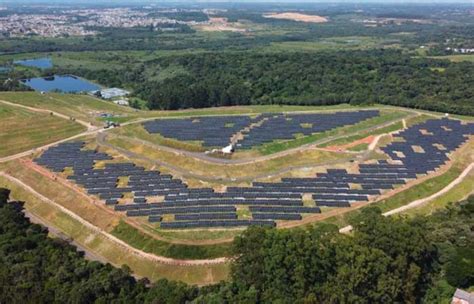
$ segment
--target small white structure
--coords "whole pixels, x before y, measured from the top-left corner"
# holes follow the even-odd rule
[[[229,144],[229,145],[223,148],[222,148],[221,152],[225,154],[232,154],[234,151],[234,146],[231,144]]]
[[[128,100],[124,99],[120,99],[116,100],[113,100],[113,104],[114,103],[118,105],[125,106],[129,106],[129,104]]]

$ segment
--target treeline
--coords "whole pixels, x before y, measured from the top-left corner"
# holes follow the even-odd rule
[[[237,258],[232,264],[230,281],[199,289],[185,284],[161,280],[151,285],[144,279],[138,281],[131,277],[127,266],[120,269],[87,260],[70,245],[62,241],[48,238],[46,229],[38,225],[33,225],[25,218],[20,203],[6,203],[10,191],[0,188],[0,302],[14,303],[32,299],[40,303],[64,302],[85,303],[99,302],[152,303],[390,303],[436,303],[447,302],[457,287],[467,288],[474,284],[474,236],[474,195],[465,201],[437,212],[429,217],[399,218],[382,216],[378,207],[367,207],[349,220],[355,230],[352,235],[340,234],[335,225],[320,225],[304,229],[281,230],[260,228],[249,228],[234,241],[234,253]]]
[[[14,70],[10,63],[5,65],[7,70],[0,71],[0,91],[28,91],[33,90],[25,85],[20,80],[34,76],[34,74],[28,71],[20,71]],[[0,67],[6,63],[0,63]]]
[[[192,107],[197,108],[216,106],[256,104],[279,104],[322,105],[346,103],[358,104],[377,103],[470,115],[474,115],[474,77],[471,72],[474,68],[474,64],[467,62],[459,63],[421,58],[413,58],[398,51],[383,50],[303,53],[296,52],[288,53],[226,52],[193,54],[189,55],[164,57],[147,63],[154,65],[162,71],[170,67],[184,69],[187,73],[155,82],[145,80],[136,86],[135,94],[147,101],[150,109],[175,109]]]
[[[344,19],[333,22],[318,24],[311,24],[287,20],[262,17],[262,12],[240,11],[231,11],[217,15],[228,18],[231,22],[243,19],[256,23],[265,23],[282,33],[257,34],[253,35],[238,33],[226,33],[225,37],[213,38],[209,39],[209,35],[192,35],[195,31],[186,24],[174,24],[174,31],[168,32],[162,28],[171,29],[171,24],[164,24],[157,27],[150,26],[146,27],[126,28],[87,27],[91,30],[96,30],[101,33],[97,36],[66,38],[44,38],[40,39],[18,38],[9,38],[3,39],[0,45],[0,52],[11,53],[86,51],[169,50],[196,49],[213,50],[245,50],[269,45],[273,42],[300,41],[317,41],[322,38],[357,36],[387,38],[390,34],[404,33],[404,35],[393,36],[393,38],[401,41],[402,46],[416,48],[423,44],[434,43],[442,43],[448,39],[457,39],[472,40],[472,25],[466,24],[458,26],[453,26],[434,24],[423,24],[411,23],[399,25],[389,25],[374,27],[367,27],[360,23]]]
[[[20,203],[6,203],[10,192],[5,189],[0,189],[0,303],[109,303],[113,302],[128,303],[184,303],[197,297],[199,293],[198,288],[175,282],[161,280],[148,287],[149,282],[145,279],[138,281],[130,275],[130,269],[125,266],[119,269],[107,264],[85,260],[83,253],[77,252],[76,248],[61,240],[49,238],[47,229],[39,225],[31,224],[21,211],[22,207]]]

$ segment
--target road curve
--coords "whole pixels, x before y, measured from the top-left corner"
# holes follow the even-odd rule
[[[386,212],[381,215],[388,216],[404,212],[404,211],[419,207],[420,206],[450,191],[454,187],[462,182],[474,168],[474,163],[472,163],[467,167],[466,167],[460,175],[454,180],[444,188],[437,192],[427,197],[420,199],[414,201],[410,203],[395,209]],[[350,224],[349,226],[344,227],[339,230],[340,233],[346,233],[350,232],[353,228]]]
[[[100,133],[97,137],[97,143],[102,146],[115,150],[129,158],[140,159],[151,163],[160,166],[167,168],[185,177],[197,179],[208,182],[252,182],[258,179],[269,178],[277,176],[294,170],[310,168],[314,168],[348,162],[352,160],[356,160],[363,153],[355,153],[349,157],[346,157],[330,161],[323,161],[311,164],[304,164],[296,166],[290,166],[267,173],[243,177],[228,178],[220,177],[215,177],[193,173],[188,170],[157,159],[153,159],[148,157],[113,145],[107,142],[105,133]]]
[[[0,176],[1,176],[19,185],[43,201],[59,209],[66,214],[79,222],[88,228],[108,239],[110,241],[139,257],[152,261],[170,265],[183,266],[199,266],[221,264],[230,261],[230,259],[225,257],[217,258],[213,259],[193,260],[174,259],[145,252],[135,248],[125,242],[85,220],[68,209],[44,196],[20,180],[4,172],[0,172]]]

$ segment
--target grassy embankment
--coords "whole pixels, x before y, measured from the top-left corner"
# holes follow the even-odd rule
[[[134,227],[126,221],[131,219],[121,213],[113,211],[107,207],[103,206],[101,202],[97,201],[98,206],[90,202],[85,195],[80,195],[71,189],[36,172],[31,170],[19,162],[15,161],[1,165],[0,170],[6,171],[13,176],[19,179],[43,195],[47,197],[73,212],[90,223],[110,233],[114,234],[125,242],[136,245],[138,249],[142,249],[148,252],[172,258],[193,259],[206,259],[229,255],[230,245],[226,243],[216,245],[212,244],[201,245],[204,243],[193,239],[193,238],[181,240],[174,236],[175,243],[159,235],[158,230],[149,229],[140,231],[138,227]],[[204,231],[201,239],[206,239]],[[211,237],[217,237],[211,234]]]
[[[49,226],[52,226],[59,230],[72,239],[83,248],[104,259],[117,267],[125,264],[129,266],[134,274],[140,277],[146,277],[153,281],[164,278],[181,281],[191,284],[196,284],[203,285],[216,283],[227,278],[229,264],[223,264],[200,266],[183,266],[169,265],[146,259],[132,253],[126,249],[93,230],[85,226],[53,205],[48,204],[39,199],[16,184],[0,177],[0,186],[8,188],[12,190],[12,195],[15,199],[25,201],[24,206],[26,210],[40,219]]]
[[[365,138],[369,136],[373,136],[390,133],[396,131],[403,129],[403,123],[400,121],[398,121],[388,126],[372,130],[361,131],[354,135],[349,136],[340,138],[321,144],[320,147],[325,147],[342,145],[350,143]],[[423,114],[415,116],[406,119],[406,123],[407,127],[423,122],[432,117]],[[368,144],[361,144],[348,149],[350,150],[355,151],[367,150]]]
[[[122,121],[133,119],[142,114],[131,108],[119,106],[111,102],[104,101],[87,95],[65,94],[50,93],[42,95],[36,92],[0,92],[0,100],[3,100],[27,106],[54,111],[78,119],[89,122],[95,125],[103,125],[103,119],[99,117],[99,113],[108,113],[120,116]]]
[[[447,186],[460,175],[467,166],[474,161],[474,156],[472,152],[474,148],[474,143],[471,139],[471,141],[454,153],[451,167],[441,174],[433,177],[413,186],[390,197],[373,204],[378,207],[384,212],[398,208],[416,200],[427,197],[438,192]],[[456,201],[465,197],[474,191],[473,186],[474,178],[472,172],[463,182],[459,184],[447,193],[417,208],[406,211],[402,214],[429,214],[435,210],[444,207],[450,202]],[[323,222],[333,223],[341,227],[348,225],[348,219],[361,210],[355,210],[327,219]]]
[[[186,156],[182,154],[170,152],[163,150],[158,147],[151,147],[123,137],[112,138],[112,137],[107,141],[115,146],[149,158],[159,160],[166,163],[180,168],[194,174],[211,177],[215,179],[223,178],[227,179],[234,178],[251,178],[257,176],[269,175],[278,171],[293,167],[302,166],[309,166],[316,165],[338,160],[342,160],[351,156],[351,155],[343,153],[333,153],[319,150],[311,149],[296,152],[286,155],[255,162],[240,164],[224,164],[212,163],[195,158]]]
[[[35,112],[29,110],[7,105],[0,103],[0,157],[11,155],[18,153],[72,136],[86,130],[85,127],[77,123],[43,113]]]

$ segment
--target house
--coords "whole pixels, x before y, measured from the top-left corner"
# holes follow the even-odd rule
[[[456,289],[452,299],[452,304],[474,304],[474,293],[470,293],[466,291],[460,289]]]

